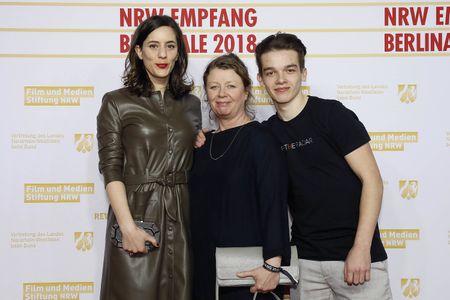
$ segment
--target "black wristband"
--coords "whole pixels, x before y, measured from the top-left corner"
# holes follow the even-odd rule
[[[293,288],[296,289],[298,284],[298,281],[293,278],[292,275],[281,267],[276,267],[264,262],[263,264],[263,268],[271,272],[277,273],[281,273],[280,272],[286,276],[291,281],[292,285]]]
[[[281,272],[282,268],[280,267],[276,267],[271,265],[266,262],[264,262],[263,267],[265,269],[271,272],[277,273]]]

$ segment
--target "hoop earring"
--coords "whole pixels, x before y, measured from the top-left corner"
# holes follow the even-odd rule
[[[209,119],[213,121],[214,119],[215,121],[216,117],[211,108],[209,108]]]

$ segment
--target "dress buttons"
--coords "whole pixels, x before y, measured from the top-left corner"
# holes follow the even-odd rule
[[[173,132],[173,130],[170,126],[168,129],[169,132]]]
[[[172,226],[168,226],[168,230],[171,231],[172,231],[173,227],[172,229]]]
[[[173,253],[173,252],[170,248],[168,252],[171,256]]]
[[[169,154],[172,154],[173,152],[172,148],[171,150],[170,148],[168,151]]]

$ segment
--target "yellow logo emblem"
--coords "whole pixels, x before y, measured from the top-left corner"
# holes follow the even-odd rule
[[[369,132],[370,137],[371,139],[370,144],[373,151],[405,151],[405,144],[418,143],[418,132]]]
[[[85,153],[90,152],[93,148],[94,134],[75,134],[75,141],[76,149],[78,152]]]
[[[67,299],[80,300],[80,294],[94,294],[94,282],[28,282],[23,284],[23,299]]]
[[[416,197],[418,193],[418,181],[416,180],[400,180],[399,182],[399,186],[401,197],[404,199],[410,200],[412,198],[416,198]]]
[[[24,86],[24,105],[27,106],[80,106],[81,99],[86,98],[94,98],[94,86]]]
[[[406,103],[407,104],[415,102],[417,97],[417,85],[415,84],[399,84],[398,87],[398,94],[402,103]]]
[[[76,249],[80,251],[88,251],[92,249],[94,240],[93,238],[95,233],[91,232],[75,232],[74,234],[74,238],[76,246]]]
[[[57,203],[80,202],[80,195],[87,195],[94,194],[95,190],[94,183],[24,183],[24,203]]]
[[[402,294],[405,298],[410,299],[417,298],[420,292],[420,279],[418,278],[412,278],[408,279],[406,278],[402,278],[401,281],[401,288]]]
[[[405,249],[406,247],[406,241],[416,240],[420,240],[420,229],[380,229],[380,234],[384,248]]]

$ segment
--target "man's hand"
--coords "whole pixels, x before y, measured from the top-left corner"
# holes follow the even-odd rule
[[[344,281],[349,285],[358,285],[370,280],[371,258],[370,253],[370,249],[366,249],[362,247],[354,246],[349,252],[345,261],[344,274]]]

